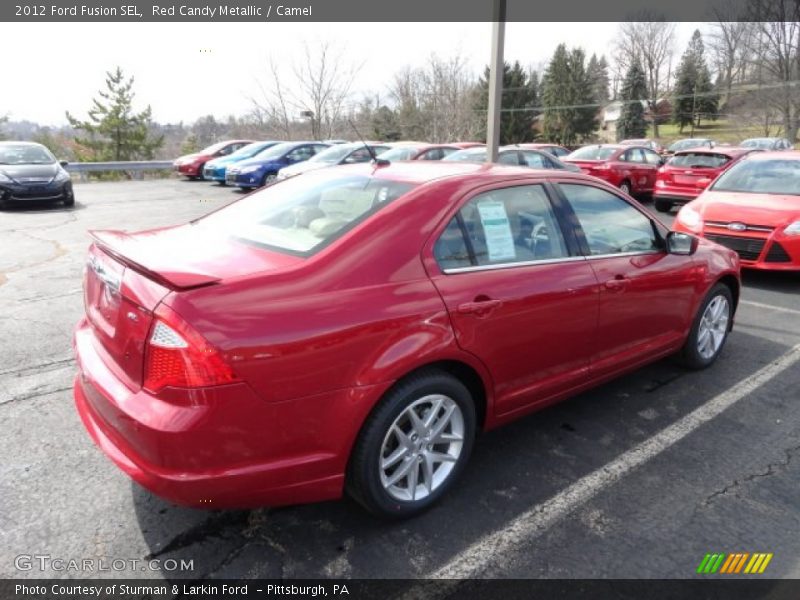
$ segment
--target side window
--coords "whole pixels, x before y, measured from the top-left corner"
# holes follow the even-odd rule
[[[456,148],[451,148],[447,147],[449,148],[443,148],[441,149],[442,153],[442,157],[445,157],[459,150]]]
[[[528,185],[496,190],[479,194],[468,202],[448,225],[434,247],[435,258],[443,270],[462,267],[503,264],[560,258],[569,256],[561,230],[546,193],[541,185]]]
[[[654,152],[649,150],[644,150],[644,155],[645,159],[648,164],[656,166],[660,166],[661,162],[661,158],[658,154]]]
[[[560,184],[561,189],[575,212],[586,237],[591,255],[602,255],[623,253],[656,251],[661,248],[650,219],[619,197],[605,190],[591,186],[575,184]]]
[[[629,150],[621,154],[620,155],[617,159],[619,161],[625,162],[629,162],[633,160],[632,157],[632,152],[633,151]]]
[[[515,150],[510,152],[507,152],[500,155],[497,162],[500,164],[513,165],[520,165],[518,154]]]
[[[633,162],[640,163],[644,163],[646,162],[644,154],[642,149],[638,148],[633,148],[626,153],[629,155],[628,161]]]
[[[548,160],[542,155],[538,153],[534,152],[523,152],[522,155],[523,159],[528,167],[545,169],[548,168],[552,168],[550,165]]]
[[[366,148],[361,148],[354,151],[346,158],[344,162],[348,164],[366,162],[370,160],[371,156]]]
[[[307,146],[302,146],[293,150],[287,155],[287,159],[291,162],[298,162],[307,160],[313,156],[314,152],[311,147]]]
[[[440,160],[444,156],[440,148],[435,148],[427,151],[422,154],[417,160],[426,160],[433,161]]]
[[[312,154],[312,156],[321,152],[329,148],[331,146],[320,145],[316,145],[311,148]]]
[[[222,148],[216,153],[216,156],[225,156],[233,152],[234,148],[231,146],[227,146]]]

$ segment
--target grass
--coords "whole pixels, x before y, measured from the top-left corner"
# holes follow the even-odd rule
[[[747,138],[764,136],[763,126],[741,123],[731,120],[722,119],[717,121],[702,122],[700,127],[695,127],[693,136],[691,132],[691,126],[685,126],[682,134],[676,124],[668,123],[659,125],[659,140],[663,145],[680,139],[694,137],[703,137],[710,138],[720,143],[729,143],[736,144]],[[652,135],[652,128],[648,131],[648,135]]]

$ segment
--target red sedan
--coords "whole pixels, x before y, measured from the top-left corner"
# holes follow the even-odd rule
[[[477,431],[490,429],[675,352],[693,369],[714,363],[731,328],[740,286],[737,254],[690,235],[671,232],[628,197],[601,181],[571,172],[449,162],[412,162],[387,165],[362,164],[315,171],[279,182],[187,225],[129,234],[118,231],[94,232],[84,283],[86,313],[73,336],[80,371],[73,386],[77,410],[94,441],[126,474],[161,496],[186,505],[215,508],[299,503],[339,498],[345,491],[377,515],[404,517],[423,511],[441,497],[465,468]]]
[[[228,155],[251,143],[251,140],[229,140],[214,144],[196,153],[185,155],[180,157],[174,161],[173,167],[178,174],[183,175],[192,179],[203,179],[203,170],[205,163],[213,159]]]
[[[653,193],[658,170],[663,163],[661,156],[648,147],[640,146],[630,146],[619,144],[601,144],[582,147],[562,159],[565,162],[570,162],[579,166],[583,172],[602,179],[630,195],[646,195]]]
[[[695,200],[686,205],[679,211],[674,229],[703,236],[736,251],[740,256],[742,266],[754,269],[800,271],[800,152],[789,151],[753,154],[740,161],[720,176]]]
[[[676,205],[683,205],[697,197],[718,175],[735,164],[738,160],[755,151],[753,148],[719,147],[712,149],[700,148],[676,152],[658,171],[653,197],[656,210],[667,213]]]

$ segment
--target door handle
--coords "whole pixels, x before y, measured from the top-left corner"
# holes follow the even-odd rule
[[[620,291],[624,289],[629,284],[629,279],[621,275],[616,275],[614,278],[606,281],[605,284],[606,289],[613,291]]]
[[[499,300],[485,299],[487,300],[478,300],[461,304],[457,308],[457,312],[461,314],[475,314],[479,316],[485,315],[497,307],[501,306],[502,302]]]

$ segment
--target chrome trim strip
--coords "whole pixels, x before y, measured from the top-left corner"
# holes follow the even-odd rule
[[[751,225],[744,223],[746,229],[741,231],[771,232],[775,229],[767,226]],[[724,229],[728,231],[733,231],[727,228],[730,223],[713,221],[705,221],[705,225],[719,228]],[[734,233],[742,233],[739,231],[734,231]]]
[[[663,250],[651,250],[649,251],[640,251],[619,253],[615,253],[599,255],[594,255],[586,256],[587,260],[592,260],[610,258],[631,256],[650,255],[661,254],[666,252]]]
[[[88,261],[88,266],[92,268],[98,278],[113,291],[118,293],[121,285],[121,277],[107,271],[106,270],[100,260],[91,255]]]
[[[588,257],[582,256],[572,256],[559,258],[517,262],[509,263],[502,263],[487,265],[483,265],[445,269],[441,270],[446,274],[453,274],[469,272],[514,268],[528,266],[545,265],[561,263],[584,261]]]

